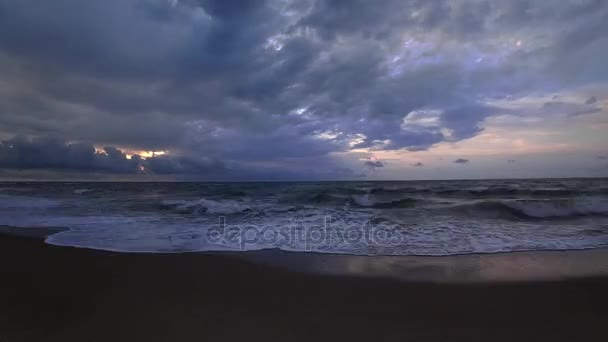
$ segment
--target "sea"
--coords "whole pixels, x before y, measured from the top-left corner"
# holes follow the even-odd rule
[[[193,182],[158,183],[134,182],[0,182],[0,224],[25,229],[33,227],[60,227],[66,230],[46,238],[49,244],[136,253],[176,253],[206,251],[245,251],[265,249],[278,249],[287,251],[363,255],[423,255],[432,256],[541,250],[566,250],[608,247],[608,179],[530,179],[518,180],[399,181],[223,183]]]

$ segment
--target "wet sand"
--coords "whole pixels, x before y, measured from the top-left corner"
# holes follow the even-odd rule
[[[462,283],[511,282],[551,281],[566,280],[593,277],[608,277],[608,249],[589,249],[583,250],[539,251],[485,254],[476,254],[445,256],[376,256],[336,255],[313,253],[293,253],[276,250],[266,250],[238,254],[247,260],[292,271],[316,274],[398,279],[405,282]]]
[[[44,231],[29,231],[28,237],[0,234],[0,341],[309,341],[608,341],[608,277],[587,272],[568,277],[512,281],[478,279],[472,282],[453,283],[442,281],[405,281],[415,274],[404,278],[381,272],[334,272],[292,272],[303,269],[301,256],[289,257],[293,253],[236,255],[224,254],[123,254],[45,245],[40,238]],[[574,261],[570,266],[594,264],[596,270],[602,270],[607,261],[603,252],[584,251],[584,262]],[[350,259],[323,255],[323,265],[338,259],[341,265]],[[500,262],[496,269],[508,269],[509,259],[507,254]],[[421,263],[443,263],[442,258],[422,259]],[[463,264],[477,266],[476,259],[467,259]],[[421,271],[417,265],[419,274],[437,274]],[[575,260],[577,253],[566,257]],[[483,269],[492,269],[491,263]]]

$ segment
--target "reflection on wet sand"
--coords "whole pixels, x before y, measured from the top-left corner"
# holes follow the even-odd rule
[[[562,280],[575,278],[599,276],[608,276],[608,249],[590,249],[584,250],[520,252],[489,254],[477,254],[435,257],[423,256],[366,256],[289,252],[278,250],[267,250],[244,252],[228,252],[206,253],[225,255],[241,258],[254,262],[299,272],[318,274],[390,278],[411,282],[464,283],[474,282]],[[49,235],[64,230],[60,228],[30,228],[26,230],[0,226],[0,233],[35,238],[43,238]]]
[[[592,249],[594,250],[525,252],[490,254],[482,254],[436,257],[412,256],[376,256],[370,257],[362,256],[292,253],[273,250],[245,253],[240,256],[252,261],[301,272],[352,276],[396,278],[404,281],[454,283],[467,282],[558,280],[591,276],[608,275],[608,249]]]

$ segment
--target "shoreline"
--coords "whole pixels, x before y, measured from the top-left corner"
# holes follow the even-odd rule
[[[60,248],[71,248],[115,255],[139,255],[143,256],[166,255],[199,255],[222,256],[292,272],[316,275],[351,276],[366,278],[388,278],[408,282],[471,283],[566,280],[590,277],[608,277],[608,248],[573,249],[569,250],[548,250],[461,254],[438,256],[411,255],[405,256],[396,255],[390,256],[378,255],[374,256],[287,251],[276,249],[269,249],[250,251],[209,251],[145,253],[104,250],[81,247],[47,244]],[[0,226],[0,235],[9,235],[45,241],[48,236],[67,230],[67,228],[25,228]]]

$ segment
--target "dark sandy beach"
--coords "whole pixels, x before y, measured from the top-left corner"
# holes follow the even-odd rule
[[[228,255],[178,254],[168,255],[150,254],[144,255],[122,254],[46,245],[39,237],[43,232],[31,231],[30,238],[0,234],[0,342],[38,341],[360,341],[608,341],[608,277],[590,277],[557,281],[483,282],[465,284],[414,283],[379,277],[331,276],[291,272]]]

